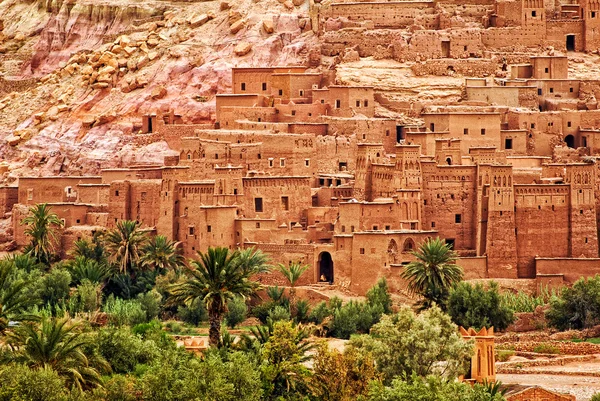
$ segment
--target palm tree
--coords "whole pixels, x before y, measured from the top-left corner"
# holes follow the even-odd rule
[[[227,301],[239,296],[245,299],[257,291],[259,287],[258,283],[249,279],[255,274],[267,271],[266,265],[262,264],[255,266],[241,262],[240,251],[231,251],[226,247],[208,248],[206,253],[198,252],[200,260],[191,260],[191,269],[186,272],[188,278],[182,282],[171,286],[169,300],[170,304],[179,303],[188,303],[200,298],[205,303],[209,314],[209,340],[211,345],[219,347],[221,336],[221,321],[224,314],[227,310]]]
[[[143,256],[141,258],[141,263],[142,267],[165,272],[170,269],[177,271],[184,263],[184,259],[177,249],[177,242],[173,241],[169,241],[164,235],[158,235],[150,240],[142,249]]]
[[[51,208],[45,203],[35,205],[29,209],[29,215],[20,222],[28,226],[25,230],[25,234],[31,237],[31,241],[25,251],[41,263],[48,265],[50,263],[56,240],[56,228],[61,228],[64,224],[60,218],[55,214],[50,212]]]
[[[428,309],[434,302],[440,307],[445,309],[445,303],[448,297],[450,288],[456,283],[461,281],[463,277],[463,271],[461,267],[455,264],[458,257],[451,247],[439,238],[429,239],[422,244],[417,251],[413,251],[412,254],[416,260],[408,264],[401,276],[403,279],[407,280],[409,292],[422,296],[424,299],[421,305],[421,309]]]
[[[67,384],[81,388],[89,385],[93,386],[101,384],[101,378],[97,368],[91,365],[83,350],[90,342],[89,338],[77,330],[79,326],[70,323],[69,319],[56,319],[44,318],[39,325],[29,323],[21,326],[8,338],[8,343],[13,353],[13,360],[24,364],[33,369],[53,369],[60,375],[66,378]],[[95,358],[94,360],[100,369],[109,370],[109,366],[106,361]]]
[[[140,224],[136,221],[124,220],[118,222],[115,229],[108,232],[105,238],[106,244],[110,255],[109,260],[114,263],[118,264],[119,271],[123,273],[129,273],[131,274],[139,261],[142,248],[145,244],[147,240],[146,234],[140,230]]]
[[[67,267],[72,277],[73,283],[80,283],[85,280],[89,280],[91,283],[103,285],[113,272],[111,266],[104,263],[100,263],[94,259],[90,259],[83,256],[76,256],[75,258],[67,263]]]
[[[277,268],[280,273],[286,278],[290,286],[290,292],[289,290],[291,308],[295,310],[295,296],[296,290],[295,288],[298,281],[302,275],[309,267],[308,265],[303,265],[299,262],[293,262],[287,267],[283,264],[278,264]],[[291,311],[294,316],[296,311]]]
[[[30,320],[34,317],[23,313],[27,308],[37,303],[36,297],[32,296],[27,287],[27,282],[24,280],[17,279],[15,275],[16,271],[15,265],[8,260],[4,260],[0,262],[0,334],[3,334],[9,326],[9,321],[15,321]]]

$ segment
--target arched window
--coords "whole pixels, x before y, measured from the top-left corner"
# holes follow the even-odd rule
[[[405,240],[403,247],[403,252],[410,252],[414,250],[415,248],[415,244],[413,240],[409,238],[410,239]]]

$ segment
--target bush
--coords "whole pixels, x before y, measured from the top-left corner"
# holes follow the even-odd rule
[[[161,305],[162,297],[160,293],[153,289],[151,291],[138,295],[137,299],[140,304],[142,309],[145,313],[147,323],[153,319],[157,318],[161,310]]]
[[[591,398],[590,401],[600,401],[600,393],[598,393],[594,394]]]
[[[144,341],[141,337],[133,334],[127,327],[121,328],[109,328],[103,329],[97,332],[97,344],[100,353],[111,366],[114,373],[129,373],[133,371],[138,364],[146,364],[151,362],[157,358],[159,354],[159,350],[156,344],[152,341]]]
[[[198,326],[201,322],[208,321],[208,313],[204,304],[201,299],[196,299],[188,305],[178,307],[177,313],[177,317],[184,322],[196,326]]]
[[[146,313],[143,309],[141,303],[137,300],[124,300],[119,298],[115,298],[111,295],[106,301],[103,310],[107,313],[110,323],[116,326],[121,326],[126,325],[133,326],[137,324],[146,322]]]
[[[546,319],[550,325],[560,330],[589,328],[600,323],[600,275],[595,275],[594,277],[586,279],[582,278],[575,282],[573,286],[569,288],[564,288],[559,296],[553,298],[550,302],[550,308],[546,314]]]
[[[0,366],[0,400],[35,401],[66,401],[68,394],[65,387],[65,382],[55,371],[50,368],[46,369],[34,370],[22,365],[11,365]]]
[[[71,278],[70,273],[64,269],[54,268],[40,280],[40,293],[43,303],[47,304],[54,307],[64,303],[69,298]]]
[[[135,387],[136,385],[136,381],[134,377],[121,375],[113,375],[104,383],[103,387],[98,388],[93,390],[91,400],[109,401],[134,401],[138,400]]]
[[[513,350],[497,350],[497,361],[501,362],[505,362],[509,360],[510,358],[511,357],[515,355],[515,351]]]
[[[282,321],[282,320],[286,321],[291,319],[291,315],[289,309],[283,306],[276,306],[269,312],[268,316],[272,321],[273,322]]]
[[[333,318],[328,326],[331,335],[337,338],[348,339],[352,334],[359,333],[368,333],[371,328],[374,324],[378,323],[383,313],[383,306],[379,304],[373,305],[367,302],[350,301],[348,303],[333,311]]]
[[[451,289],[448,301],[447,311],[457,325],[467,328],[472,327],[478,330],[484,327],[488,327],[492,326],[500,331],[505,330],[515,319],[513,311],[506,306],[502,304],[497,283],[491,281],[486,290],[480,282],[474,286],[466,282],[461,282],[457,284]]]
[[[433,374],[443,374],[449,378],[455,378],[460,374],[465,372],[471,357],[473,350],[472,344],[463,340],[459,333],[456,325],[451,321],[450,317],[442,312],[439,307],[435,306],[417,316],[409,307],[403,307],[396,315],[384,315],[379,323],[372,327],[370,335],[357,336],[352,338],[349,345],[357,348],[366,354],[371,353],[375,359],[378,370],[382,372],[388,384],[396,377],[409,377],[413,375],[424,377]]]
[[[244,299],[240,297],[236,297],[228,302],[228,311],[225,316],[226,323],[229,328],[232,329],[239,324],[245,320],[247,315],[247,307],[246,303]]]
[[[314,307],[311,311],[309,315],[309,321],[316,324],[321,324],[325,318],[331,315],[331,311],[324,300]]]
[[[537,353],[550,354],[560,354],[560,349],[557,347],[553,345],[545,343],[542,343],[537,345],[533,348],[533,352]]]
[[[381,278],[371,289],[369,289],[366,295],[367,303],[371,305],[381,305],[383,308],[383,313],[388,314],[392,312],[392,300],[388,290],[387,282],[385,278]]]
[[[86,279],[84,279],[77,287],[73,295],[69,301],[69,309],[71,313],[84,312],[92,312],[98,310],[100,307],[102,294],[100,286],[91,282]]]
[[[309,304],[307,300],[298,300],[295,307],[296,311],[296,316],[295,318],[298,323],[307,323],[309,320],[309,312],[310,308]]]

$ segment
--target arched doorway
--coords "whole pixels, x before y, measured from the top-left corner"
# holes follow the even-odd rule
[[[575,146],[575,140],[573,135],[567,135],[564,140],[566,144],[569,148],[574,148]]]
[[[323,276],[327,282],[333,283],[334,279],[333,261],[330,252],[322,252],[319,256],[319,281],[323,281],[321,279]]]

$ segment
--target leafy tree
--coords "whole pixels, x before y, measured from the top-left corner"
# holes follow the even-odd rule
[[[463,340],[459,334],[457,326],[451,321],[450,317],[435,306],[417,316],[409,307],[403,307],[396,315],[384,315],[379,323],[373,326],[369,335],[358,336],[351,339],[350,345],[372,354],[387,383],[391,382],[394,377],[408,377],[414,374],[423,377],[433,374],[437,374],[450,378],[455,378],[463,372],[473,352],[472,344]]]
[[[321,324],[326,317],[330,316],[332,312],[325,301],[322,301],[314,307],[311,311],[309,315],[309,321],[316,324]]]
[[[62,227],[64,224],[46,203],[42,203],[29,208],[29,215],[24,218],[20,223],[27,226],[24,233],[32,238],[25,252],[33,257],[41,263],[49,265],[52,259],[56,241],[56,229]]]
[[[9,336],[8,342],[13,352],[13,360],[24,364],[33,369],[53,369],[60,376],[65,378],[67,385],[76,387],[100,385],[101,381],[100,374],[96,367],[90,365],[88,358],[82,350],[90,339],[78,331],[78,325],[70,323],[69,319],[52,319],[44,318],[39,325],[30,323],[23,324]],[[104,361],[98,361],[99,368],[108,368]]]
[[[447,309],[448,313],[456,324],[466,328],[473,327],[478,330],[483,327],[488,327],[492,326],[501,331],[506,329],[514,320],[514,315],[513,311],[502,303],[497,283],[492,281],[486,290],[480,282],[474,286],[465,282],[461,282],[455,285],[450,292]]]
[[[593,277],[580,279],[575,282],[572,287],[563,289],[559,297],[554,297],[550,302],[550,308],[546,314],[548,324],[561,330],[589,328],[600,323],[600,274]]]
[[[112,369],[115,373],[129,373],[133,371],[138,364],[149,364],[156,360],[160,355],[160,351],[156,343],[152,341],[145,341],[139,336],[133,334],[129,328],[125,327],[119,328],[105,328],[95,333],[95,338],[96,344],[100,353],[110,365]]]
[[[168,270],[177,270],[184,265],[184,259],[177,249],[177,242],[168,240],[164,235],[157,235],[146,243],[142,249],[141,266],[147,269],[157,270],[164,273]]]
[[[421,304],[421,309],[425,309],[431,307],[434,303],[444,310],[451,286],[462,280],[463,275],[463,271],[461,267],[455,264],[458,256],[451,248],[449,244],[445,244],[439,237],[434,239],[429,239],[422,244],[417,251],[413,251],[412,254],[416,259],[416,261],[410,262],[406,267],[401,277],[408,282],[408,290],[413,294],[419,295],[425,299]]]
[[[250,279],[253,275],[265,271],[266,267],[262,264],[254,266],[238,263],[239,251],[232,252],[227,248],[209,248],[206,253],[198,252],[200,260],[191,260],[191,269],[187,271],[188,277],[184,282],[172,286],[171,291],[170,302],[181,303],[188,303],[198,298],[204,300],[209,316],[209,337],[211,345],[216,346],[220,343],[221,320],[227,309],[227,302],[237,296],[244,298],[255,293],[260,285]]]
[[[102,291],[100,285],[91,282],[86,279],[77,286],[74,294],[71,297],[69,301],[69,309],[71,313],[84,312],[94,312],[100,308],[102,297]]]
[[[370,382],[379,380],[379,374],[376,370],[373,358],[369,354],[363,355],[354,348],[349,347],[343,354],[336,350],[330,350],[326,344],[321,344],[318,348],[314,361],[314,372],[310,382],[312,393],[318,400],[329,401],[348,401],[367,396]]]
[[[392,312],[392,300],[388,288],[387,281],[384,276],[378,280],[378,281],[373,287],[368,290],[366,294],[367,302],[371,305],[375,305],[380,304],[383,308],[383,313],[388,314]]]
[[[292,393],[303,395],[308,394],[310,371],[303,363],[312,358],[307,353],[312,347],[306,340],[308,333],[304,330],[296,326],[290,321],[282,321],[274,323],[272,334],[264,345],[263,356],[266,362],[263,366],[263,381],[265,388],[265,394],[269,400]]]
[[[105,239],[110,261],[117,264],[121,273],[125,273],[132,274],[139,263],[142,250],[147,241],[146,233],[141,230],[139,222],[127,220],[117,222],[115,229],[108,232]]]
[[[116,326],[121,326],[125,325],[134,326],[139,323],[143,323],[147,321],[147,315],[139,300],[124,300],[111,295],[107,298],[103,308],[103,311],[108,315],[108,319],[110,323]]]
[[[3,334],[8,327],[10,321],[14,321],[31,320],[32,317],[24,313],[27,308],[36,304],[38,300],[35,295],[28,291],[28,282],[17,277],[17,270],[14,264],[6,260],[0,261],[0,334]]]
[[[383,313],[383,307],[379,304],[372,305],[367,302],[361,302],[352,300],[338,308],[332,308],[332,319],[327,325],[330,334],[335,337],[344,339],[348,339],[352,334],[359,333],[368,333],[372,326],[380,320]]]
[[[50,306],[53,310],[62,305],[68,300],[70,293],[71,274],[66,269],[54,268],[41,279],[39,291],[43,303]]]
[[[191,302],[186,305],[182,305],[178,307],[177,312],[177,317],[186,323],[198,326],[201,322],[208,321],[208,313],[205,304],[201,299],[197,298]]]
[[[452,400],[471,401],[504,401],[504,397],[500,394],[489,394],[484,386],[477,384],[473,386],[466,383],[453,380],[446,380],[439,376],[432,375],[425,378],[414,376],[409,377],[406,381],[399,378],[393,380],[390,387],[386,387],[380,382],[373,382],[369,392],[368,401],[448,401]]]
[[[228,301],[228,311],[225,317],[228,327],[232,329],[236,326],[241,323],[246,319],[247,311],[247,307],[246,303],[244,299],[239,297],[235,297],[234,299]]]
[[[154,289],[145,293],[137,295],[137,301],[139,302],[142,309],[146,315],[146,323],[158,317],[161,309],[162,296]]]

